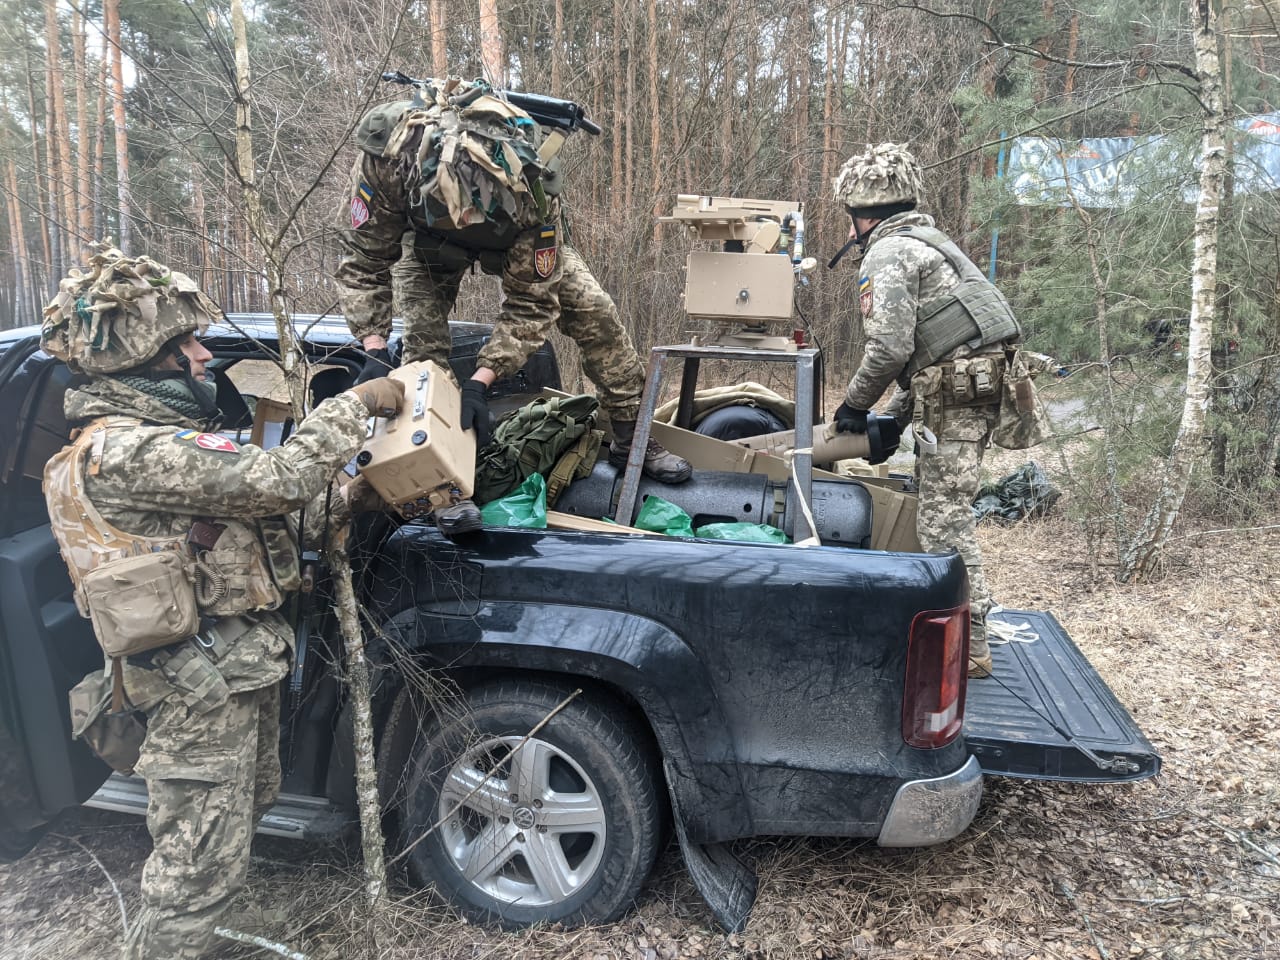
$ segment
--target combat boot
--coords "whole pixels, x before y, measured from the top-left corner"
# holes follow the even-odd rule
[[[646,446],[643,468],[644,475],[661,483],[674,484],[688,480],[692,474],[692,468],[689,462],[669,452],[651,436]],[[611,425],[614,438],[609,447],[608,462],[620,470],[625,468],[637,425],[635,420],[625,421],[613,421]]]
[[[449,505],[435,509],[435,516],[437,527],[446,537],[453,539],[461,535],[482,530],[483,524],[480,511],[472,499],[457,499]]]
[[[971,638],[968,671],[968,677],[972,679],[980,679],[990,677],[993,672],[993,660],[987,639],[984,637],[976,639]]]

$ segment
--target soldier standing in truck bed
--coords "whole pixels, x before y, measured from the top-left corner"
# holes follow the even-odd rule
[[[1002,420],[1003,388],[1010,377],[1020,378],[1022,395],[1032,394],[1022,355],[1014,348],[1022,333],[1006,300],[943,232],[935,228],[933,218],[916,210],[923,181],[916,159],[901,145],[886,142],[848,159],[834,182],[835,198],[852,218],[847,249],[857,244],[863,251],[858,287],[860,316],[866,339],[865,354],[833,419],[844,432],[865,432],[867,413],[890,384],[898,384],[889,412],[935,432],[938,451],[919,455],[916,463],[919,497],[917,532],[921,546],[930,551],[959,550],[969,575],[971,624],[969,675],[986,678],[993,668],[985,621],[993,603],[986,583],[971,504],[977,491],[984,450],[993,437],[1002,445],[1018,449],[1039,441],[1034,410]]]
[[[343,256],[336,273],[342,309],[351,329],[369,355],[364,375],[376,376],[390,365],[387,343],[391,328],[393,268],[401,258],[406,232],[412,237],[412,257],[396,271],[405,318],[403,362],[430,359],[447,367],[450,342],[447,320],[465,270],[475,265],[502,278],[503,304],[491,337],[478,355],[476,373],[463,387],[463,427],[475,429],[481,448],[490,439],[485,391],[496,379],[513,374],[545,339],[553,324],[579,344],[586,374],[597,386],[614,435],[608,460],[624,467],[634,433],[643,385],[643,367],[613,303],[576,251],[562,239],[558,179],[546,154],[539,156],[542,133],[529,115],[496,96],[485,85],[453,80],[421,84],[418,99],[381,105],[364,117],[355,133],[360,152],[340,214]],[[665,483],[681,482],[691,476],[691,466],[650,439],[643,464],[646,475]],[[480,528],[479,512],[469,500],[436,510],[437,525],[448,536]]]

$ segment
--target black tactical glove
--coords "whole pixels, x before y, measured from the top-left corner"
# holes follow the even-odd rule
[[[838,433],[865,434],[867,430],[867,420],[869,411],[853,409],[845,401],[836,409],[833,419]]]
[[[385,376],[393,369],[388,348],[378,348],[365,351],[366,360],[356,380],[357,384],[363,383],[369,380]]]
[[[475,429],[478,451],[489,444],[491,437],[490,417],[486,396],[486,385],[477,380],[471,379],[464,382],[462,389],[461,422],[462,429]]]

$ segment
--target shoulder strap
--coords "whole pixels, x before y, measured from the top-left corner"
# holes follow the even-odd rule
[[[985,279],[985,275],[946,234],[935,228],[916,225],[906,225],[892,232],[890,236],[906,236],[924,243],[934,249],[946,259],[949,264],[962,279]]]
[[[141,421],[133,418],[121,417],[106,417],[96,419],[85,426],[74,441],[70,455],[70,472],[71,488],[69,492],[86,523],[85,531],[103,547],[113,547],[121,541],[138,545],[139,538],[118,529],[108,522],[93,505],[84,488],[85,459],[89,459],[89,473],[94,476],[100,463],[107,431],[115,427],[140,425]],[[84,455],[88,447],[88,458]]]

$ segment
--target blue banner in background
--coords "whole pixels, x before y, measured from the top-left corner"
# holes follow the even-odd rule
[[[1164,137],[1094,138],[1076,141],[1037,137],[1022,137],[1013,139],[1005,179],[1019,204],[1071,207],[1074,201],[1084,208],[1122,207],[1139,200],[1172,194],[1193,203],[1197,192],[1195,147],[1181,144]],[[1235,192],[1239,194],[1280,191],[1280,112],[1240,119],[1235,125],[1240,134],[1235,143]]]

